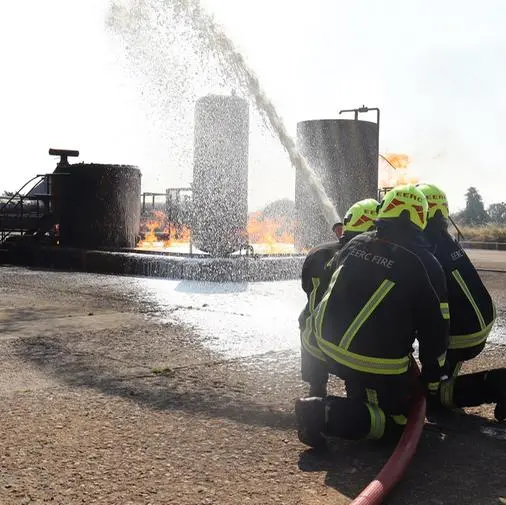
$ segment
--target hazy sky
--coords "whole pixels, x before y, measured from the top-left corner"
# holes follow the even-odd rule
[[[366,105],[382,108],[380,151],[406,152],[413,159],[412,169],[424,179],[441,185],[449,195],[452,209],[461,208],[466,187],[476,185],[487,203],[506,201],[506,153],[501,122],[506,113],[506,2],[499,0],[466,1],[400,0],[307,1],[288,0],[203,0],[250,63],[293,134],[298,120],[336,117],[338,109]],[[178,139],[177,115],[156,117],[156,102],[145,97],[150,93],[125,54],[125,43],[106,29],[108,0],[26,0],[22,2],[0,2],[0,91],[1,190],[15,190],[35,173],[52,171],[55,162],[46,154],[49,147],[80,149],[80,161],[136,164],[142,168],[144,191],[163,191],[168,185],[187,185],[191,179],[191,117],[187,111],[179,118],[185,132]],[[253,128],[250,185],[250,207],[255,208],[279,196],[293,196],[293,172],[281,150]],[[197,96],[224,86],[197,79],[198,67],[192,64],[188,75],[180,77]],[[170,59],[165,61],[165,75],[180,73],[186,62],[176,60],[177,44]]]

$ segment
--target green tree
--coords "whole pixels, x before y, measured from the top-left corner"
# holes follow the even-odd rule
[[[471,226],[478,226],[486,224],[490,220],[489,216],[485,210],[482,198],[478,191],[475,187],[469,187],[466,193],[466,206],[461,215],[461,221],[465,224]]]
[[[490,220],[494,223],[501,224],[506,224],[506,204],[504,201],[499,203],[495,203],[490,205],[488,209],[488,215],[490,216]]]
[[[263,218],[268,219],[284,219],[293,220],[295,217],[295,205],[293,201],[289,199],[281,199],[272,202],[268,204],[263,208],[262,213]]]

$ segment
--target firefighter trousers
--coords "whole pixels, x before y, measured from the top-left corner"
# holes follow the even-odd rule
[[[506,368],[493,369],[474,373],[459,375],[463,361],[447,362],[450,377],[449,380],[441,383],[437,400],[440,405],[450,408],[456,408],[478,406],[489,403],[506,403]]]
[[[302,380],[310,384],[311,388],[317,388],[326,389],[329,373],[327,362],[314,356],[301,344],[301,370]]]
[[[301,343],[301,372],[302,380],[310,384],[310,391],[320,391],[319,396],[325,396],[329,374],[329,368],[326,360],[322,352],[317,348],[315,344],[304,343],[304,339],[310,338],[310,331],[308,325],[308,319],[309,311],[307,306],[299,316],[299,324]],[[312,348],[313,352],[310,352]]]
[[[396,376],[378,376],[370,374],[357,374],[356,377],[345,379],[347,398],[332,396],[327,397],[327,404],[326,427],[328,435],[351,440],[370,439],[377,440],[399,436],[407,421],[407,417],[413,385],[413,378],[410,372]]]

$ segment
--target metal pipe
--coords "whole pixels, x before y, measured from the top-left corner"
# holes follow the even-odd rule
[[[383,156],[379,152],[379,146],[380,124],[380,109],[377,107],[370,108],[363,105],[361,107],[354,109],[344,109],[339,111],[339,116],[343,113],[354,112],[354,119],[358,121],[358,113],[365,113],[371,111],[375,111],[376,113],[377,134],[378,156],[380,156],[384,159],[394,168],[392,164]],[[378,198],[381,199],[380,189],[378,187],[377,194]],[[376,169],[377,173],[379,168],[377,164]]]
[[[460,241],[461,239],[464,240],[466,239],[456,224],[451,217],[450,215],[449,218],[448,218],[456,230],[457,232],[457,240]]]

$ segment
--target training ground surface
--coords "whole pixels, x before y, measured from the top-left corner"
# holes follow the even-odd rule
[[[316,455],[297,441],[292,411],[294,399],[306,392],[298,371],[298,337],[296,319],[304,300],[297,281],[244,284],[213,284],[196,282],[36,271],[22,268],[0,267],[0,415],[2,434],[0,441],[0,504],[185,504],[344,504],[373,478],[392,449],[368,443],[337,443],[327,455]],[[391,504],[497,505],[506,494],[506,430],[491,422],[491,408],[485,407],[445,421],[442,428],[427,427],[416,456],[404,480],[390,500]],[[505,365],[506,274],[482,273],[497,303],[498,321],[489,347],[473,365],[475,369]],[[476,250],[468,252],[478,266],[506,270],[506,253]]]

